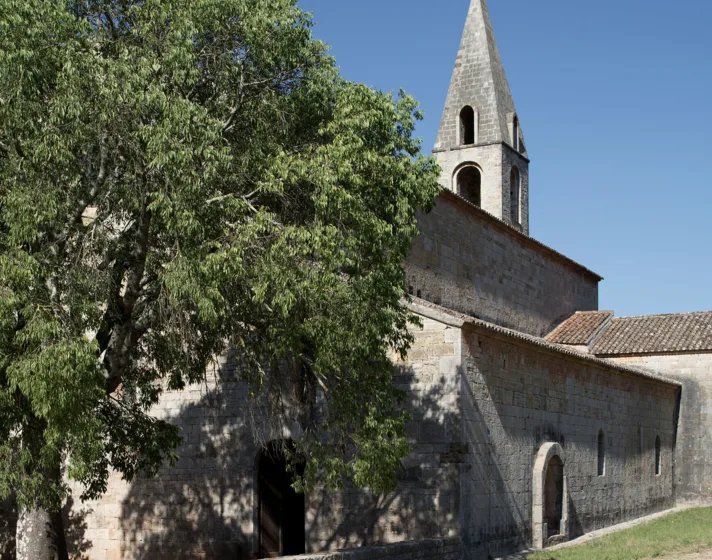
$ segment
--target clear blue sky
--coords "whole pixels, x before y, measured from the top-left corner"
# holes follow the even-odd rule
[[[712,130],[712,0],[596,0],[489,0],[491,17],[531,158],[530,205],[531,235],[604,276],[600,294],[600,309],[615,309],[617,316],[702,310],[712,310],[712,210]],[[427,116],[418,129],[427,153],[433,145],[470,0],[300,0],[301,7],[315,13],[315,35],[330,44],[344,76],[386,91],[403,88],[420,102]]]

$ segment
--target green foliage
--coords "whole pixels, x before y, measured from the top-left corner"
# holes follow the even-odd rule
[[[665,556],[671,558],[679,558],[681,554],[712,550],[712,535],[709,528],[712,523],[712,508],[698,508],[676,513],[618,532],[598,538],[586,544],[553,551],[545,551],[529,555],[527,560],[637,560]]]
[[[241,375],[258,401],[274,390],[273,375],[286,364],[295,364],[300,377],[303,435],[292,457],[307,464],[300,486],[324,483],[334,487],[349,481],[381,492],[393,487],[401,458],[407,453],[402,395],[392,387],[391,352],[404,353],[410,344],[403,263],[416,230],[415,212],[428,210],[438,189],[435,161],[420,155],[413,124],[420,118],[415,101],[403,93],[397,98],[342,79],[324,45],[310,36],[311,19],[291,0],[0,0],[0,249],[0,498],[14,490],[23,504],[56,505],[66,490],[56,475],[60,463],[91,498],[104,492],[110,468],[130,479],[141,473],[152,474],[166,461],[173,462],[180,437],[176,428],[149,415],[163,391],[202,380],[213,358],[233,346],[240,357]]]

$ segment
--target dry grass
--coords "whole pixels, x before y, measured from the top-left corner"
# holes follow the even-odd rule
[[[712,507],[688,510],[674,514],[622,531],[596,539],[584,545],[557,550],[540,552],[528,556],[527,560],[638,560],[668,556],[676,559],[681,554],[698,552],[712,549]]]

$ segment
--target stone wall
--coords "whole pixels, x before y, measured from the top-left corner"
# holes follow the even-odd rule
[[[340,493],[316,493],[311,499],[307,513],[309,550],[319,551],[439,537],[454,537],[459,533],[460,507],[459,475],[462,452],[461,426],[458,407],[459,386],[453,372],[458,371],[461,357],[461,330],[424,317],[422,327],[414,333],[415,341],[406,361],[396,361],[398,372],[394,382],[409,395],[409,408],[412,415],[408,436],[413,451],[404,461],[405,470],[401,472],[398,490],[390,495],[377,497],[366,491],[347,489]]]
[[[465,328],[461,403],[465,437],[469,447],[468,463],[461,480],[462,537],[470,558],[478,558],[480,552],[496,556],[531,545],[532,523],[532,476],[535,458],[542,445],[548,442],[558,442],[564,450],[564,468],[570,500],[568,513],[570,535],[574,536],[674,506],[673,455],[678,387],[621,372],[566,355],[542,350],[525,343],[483,330]],[[605,437],[605,475],[598,477],[598,432],[603,429]],[[661,437],[663,470],[658,477],[654,473],[655,437]]]
[[[598,309],[598,276],[449,193],[443,192],[438,197],[436,206],[430,213],[419,218],[420,233],[414,243],[406,264],[407,280],[412,294],[442,306],[474,316],[493,323],[538,336],[546,334],[576,311]]]
[[[712,499],[712,405],[712,353],[679,353],[673,354],[615,357],[610,359],[617,362],[643,367],[663,374],[682,383],[675,479],[678,497],[684,500]]]
[[[191,386],[183,392],[167,392],[154,414],[181,426],[185,442],[179,450],[180,459],[174,468],[165,467],[155,479],[125,483],[115,474],[103,499],[73,506],[72,517],[82,520],[83,532],[75,531],[70,544],[91,560],[202,558],[252,558],[256,549],[256,460],[259,447],[252,438],[252,425],[261,425],[261,411],[249,408],[247,386],[235,380],[235,362],[227,358],[205,386]],[[414,451],[406,460],[398,491],[386,496],[373,496],[370,492],[351,488],[339,493],[317,490],[306,497],[306,552],[319,552],[378,544],[457,536],[459,527],[459,462],[462,452],[457,404],[458,389],[449,373],[458,365],[461,353],[460,330],[426,319],[413,347],[410,361],[397,363],[396,383],[410,395],[413,416],[409,436]],[[397,547],[387,554],[375,549],[366,558],[405,558]],[[434,550],[424,557],[440,560],[452,560],[451,550],[442,554]],[[296,433],[285,432],[282,437],[297,437]]]
[[[503,203],[503,220],[528,236],[530,223],[529,216],[529,160],[506,144],[502,144],[502,155],[503,161],[502,165]],[[510,181],[512,169],[515,165],[518,169],[520,178],[520,220],[518,225],[511,222],[511,204],[512,206]]]
[[[396,383],[408,393],[413,419],[408,432],[413,451],[406,459],[397,492],[379,498],[356,488],[337,493],[318,490],[306,497],[306,551],[312,553],[428,539],[461,537],[467,559],[499,556],[531,545],[533,467],[538,450],[549,441],[562,445],[570,500],[569,523],[573,535],[667,508],[673,504],[672,461],[678,387],[594,363],[590,359],[548,350],[526,340],[473,326],[455,314],[431,311],[436,306],[421,302],[422,323],[407,361],[397,362]],[[177,466],[164,469],[156,479],[125,484],[115,476],[101,501],[75,505],[72,516],[82,520],[84,530],[70,541],[79,545],[90,560],[191,557],[252,558],[256,549],[256,460],[258,449],[252,438],[246,386],[234,380],[234,365],[226,360],[220,369],[220,384],[191,388],[181,393],[169,393],[157,413],[182,426],[185,439]],[[598,429],[606,433],[606,471],[603,477],[596,476]],[[656,434],[661,437],[663,448],[662,475],[654,476],[652,451]],[[393,558],[395,553],[382,551],[370,558]],[[451,558],[423,553],[439,560]]]
[[[443,377],[452,379],[459,386],[457,409],[451,413],[453,430],[460,428],[459,523],[466,558],[476,559],[501,556],[532,546],[533,490],[536,457],[545,444],[556,443],[563,449],[564,474],[566,478],[569,536],[575,536],[674,506],[673,466],[679,386],[596,359],[561,350],[538,339],[516,333],[416,300],[413,309],[428,318],[428,325],[443,323],[462,335],[462,359],[453,361],[448,373],[441,363]],[[605,437],[605,475],[598,476],[598,433],[602,429]],[[661,475],[655,475],[655,440],[661,437]]]

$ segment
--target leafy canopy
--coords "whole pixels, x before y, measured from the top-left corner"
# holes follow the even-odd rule
[[[301,484],[341,485],[347,480],[382,491],[394,486],[396,470],[407,449],[400,395],[393,387],[390,352],[405,352],[410,342],[403,263],[416,231],[415,212],[428,209],[438,189],[435,161],[419,154],[419,141],[411,135],[419,115],[414,99],[402,94],[397,98],[342,79],[324,45],[312,38],[310,15],[300,11],[295,0],[0,0],[0,273],[0,498],[14,491],[23,504],[57,504],[66,491],[57,474],[59,464],[93,497],[104,492],[110,468],[130,479],[141,473],[150,475],[174,456],[180,437],[176,428],[149,415],[164,391],[202,380],[215,357],[233,347],[240,358],[240,375],[256,401],[274,402],[277,372],[286,369],[297,387],[297,411],[304,433],[293,454],[307,466]],[[270,407],[273,424],[290,421],[287,405]]]

